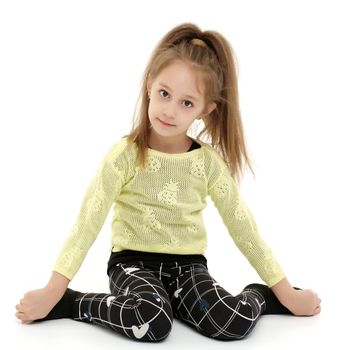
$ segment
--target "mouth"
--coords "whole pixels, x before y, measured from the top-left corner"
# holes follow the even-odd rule
[[[163,125],[168,126],[175,126],[175,125],[167,123],[158,118],[157,118],[159,122]]]

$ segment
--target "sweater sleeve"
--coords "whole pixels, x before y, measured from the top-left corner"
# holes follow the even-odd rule
[[[219,155],[215,153],[213,156],[214,161],[213,168],[208,177],[208,192],[223,221],[236,245],[266,284],[271,287],[284,278],[284,272],[270,249],[259,234],[256,223],[252,214],[239,194],[238,187],[227,166]]]
[[[89,249],[97,237],[102,228],[111,207],[116,197],[120,192],[124,182],[127,169],[125,169],[127,162],[123,160],[122,151],[126,143],[121,142],[113,146],[100,163],[99,167],[95,176],[90,182],[86,190],[78,215],[70,233],[67,237],[62,247],[54,266],[53,270],[63,275],[71,280],[79,269],[88,252]]]

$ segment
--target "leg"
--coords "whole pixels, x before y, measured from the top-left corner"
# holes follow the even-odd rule
[[[292,312],[280,303],[276,296],[274,294],[272,290],[266,285],[256,283],[252,283],[245,287],[242,293],[246,292],[244,291],[249,291],[260,295],[265,300],[266,304],[266,309],[263,314],[265,315],[270,314],[283,314],[292,315]],[[300,291],[300,288],[296,287],[293,288]]]
[[[221,340],[227,340],[242,339],[252,331],[259,317],[264,310],[264,300],[258,294],[248,291],[236,296],[233,296],[220,286],[210,275],[205,265],[194,263],[182,266],[182,271],[169,287],[171,290],[171,300],[175,317],[193,327],[198,331],[206,336]]]
[[[73,311],[75,320],[98,324],[111,329],[132,339],[143,341],[159,341],[166,338],[169,334],[171,330],[173,321],[173,315],[170,301],[168,295],[163,286],[161,281],[158,280],[149,269],[143,268],[137,264],[119,264],[110,272],[110,284],[111,294],[99,294],[93,293],[83,294],[75,300]]]

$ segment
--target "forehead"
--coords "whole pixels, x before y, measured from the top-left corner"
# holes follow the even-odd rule
[[[155,80],[157,84],[169,89],[174,93],[194,97],[195,99],[199,99],[203,96],[204,90],[204,85],[201,73],[193,68],[188,64],[184,62],[180,61],[175,61],[170,64],[160,71]]]

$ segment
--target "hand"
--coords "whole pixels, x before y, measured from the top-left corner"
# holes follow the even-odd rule
[[[321,305],[320,307],[321,300],[317,294],[309,289],[304,290],[295,290],[288,300],[284,302],[284,306],[288,308],[294,315],[299,316],[312,316],[320,313],[321,309]]]
[[[321,300],[316,293],[309,289],[303,290],[297,288],[293,288],[285,276],[282,280],[277,283],[271,288],[274,293],[280,302],[295,315],[300,316],[312,316],[320,313],[321,309],[320,304]]]
[[[48,288],[42,288],[27,292],[24,296],[16,306],[16,312],[15,316],[24,323],[30,323],[37,319],[41,319],[47,316],[51,310],[58,302],[62,296],[58,293],[54,293]]]

